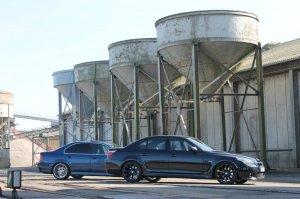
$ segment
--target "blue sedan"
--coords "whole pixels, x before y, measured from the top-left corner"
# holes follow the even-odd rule
[[[53,174],[55,178],[60,180],[67,179],[70,175],[74,178],[79,179],[86,175],[90,176],[94,176],[107,175],[105,168],[104,161],[106,159],[108,151],[111,147],[109,145],[102,142],[94,141],[89,142],[75,142],[64,146],[54,151],[48,152],[42,152],[40,155],[40,161],[38,165],[39,171],[45,173]]]

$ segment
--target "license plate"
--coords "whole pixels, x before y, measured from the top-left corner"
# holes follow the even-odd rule
[[[265,172],[265,167],[261,166],[263,167],[260,167],[260,172]]]

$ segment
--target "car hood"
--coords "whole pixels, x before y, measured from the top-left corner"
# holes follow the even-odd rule
[[[209,153],[211,153],[220,157],[225,157],[240,158],[249,159],[255,162],[257,162],[257,159],[250,157],[239,154],[230,153],[221,151],[212,151]]]

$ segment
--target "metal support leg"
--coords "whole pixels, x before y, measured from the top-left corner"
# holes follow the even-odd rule
[[[139,108],[140,110],[139,103],[139,70],[139,65],[134,64],[134,72],[133,70],[134,76],[134,83],[133,81],[134,87],[134,116],[135,126],[136,140],[139,140],[140,138],[140,119]]]
[[[98,112],[97,108],[98,110],[97,103],[97,88],[96,73],[96,64],[94,64],[94,80],[93,84],[94,88],[94,94],[93,92],[94,96],[94,128],[95,136],[95,140],[99,140],[98,124]]]
[[[161,56],[158,56],[158,72],[159,94],[160,112],[160,121],[161,131],[163,135],[167,135],[166,121],[165,118],[166,117],[165,114],[166,110],[165,109],[165,105],[164,88],[164,71],[161,64],[162,59]]]
[[[300,113],[299,94],[299,79],[298,81],[299,75],[299,71],[295,70],[291,71],[290,72],[291,83],[292,89],[292,94],[291,98],[292,100],[293,114],[292,116],[294,123],[295,140],[296,158],[296,165],[299,169],[300,167]]]
[[[80,89],[79,92],[79,100],[78,98],[79,102],[78,105],[80,106],[78,107],[79,113],[79,123],[80,139],[82,141],[84,141],[84,137],[83,122],[83,109],[82,111],[83,107],[82,106],[83,104],[82,99],[83,101],[82,96],[83,98],[83,93]]]
[[[11,134],[11,129],[10,131],[11,127],[10,124],[11,122],[9,117],[7,120],[7,147],[10,148],[10,144]],[[8,115],[10,115],[9,113]]]
[[[259,42],[258,47],[258,51],[256,60],[256,64],[257,82],[259,94],[258,99],[258,106],[259,122],[260,142],[260,149],[261,156],[260,156],[265,165],[268,167],[267,159],[266,146],[266,139],[265,124],[265,120],[264,101],[264,85],[263,76],[262,57],[261,45]]]
[[[221,113],[222,129],[222,134],[223,146],[223,150],[225,151],[227,150],[226,139],[226,128],[225,115],[225,111],[224,96],[223,97],[222,95],[220,104],[221,108]],[[223,87],[221,90],[221,93],[223,93]]]
[[[240,133],[240,119],[242,112],[244,104],[243,102],[240,108],[239,101],[239,97],[237,96],[233,96],[234,104],[234,116],[235,128],[233,132],[232,138],[234,138],[235,144],[235,151],[236,153],[240,153],[241,149],[240,142],[241,144]],[[233,85],[233,91],[234,93],[238,93],[238,83],[234,82]]]
[[[58,114],[59,120],[59,142],[60,146],[62,146],[66,144],[66,134],[64,130],[64,124],[62,110],[62,95],[59,91],[58,93],[58,98],[59,112],[59,116]]]
[[[73,141],[74,143],[77,139],[77,112],[78,96],[77,89],[74,83],[72,86],[72,98],[74,101],[74,103],[72,105],[72,131]]]
[[[200,106],[199,95],[200,97],[199,88],[199,84],[198,61],[198,44],[194,44],[192,47],[192,61],[193,79],[193,85],[192,83],[193,89],[194,107],[194,128],[193,137],[195,137],[201,139],[200,124]]]
[[[110,81],[111,85],[111,120],[112,132],[113,136],[112,141],[114,145],[118,145],[119,141],[118,143],[118,134],[117,129],[116,122],[115,105],[116,107],[115,101],[116,103],[115,99],[116,95],[115,97],[116,92],[115,83],[115,77],[112,73],[111,75],[111,83]]]

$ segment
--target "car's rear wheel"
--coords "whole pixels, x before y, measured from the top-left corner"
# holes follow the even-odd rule
[[[124,178],[127,182],[132,183],[139,182],[142,178],[142,171],[141,167],[137,162],[133,161],[130,161],[124,164],[122,171],[122,174]]]
[[[236,181],[238,176],[237,171],[234,165],[228,162],[223,162],[225,163],[220,163],[215,169],[215,177],[218,181],[219,183],[224,184],[232,184]]]
[[[84,175],[70,175],[75,179],[81,179],[83,176]]]
[[[235,180],[236,184],[243,184],[247,182],[247,180],[236,180],[236,182]]]
[[[159,181],[161,178],[157,177],[146,177],[144,178],[150,182],[154,183]]]
[[[64,163],[58,163],[54,165],[53,170],[53,175],[56,179],[60,180],[67,179],[70,175],[70,170],[68,166]]]

